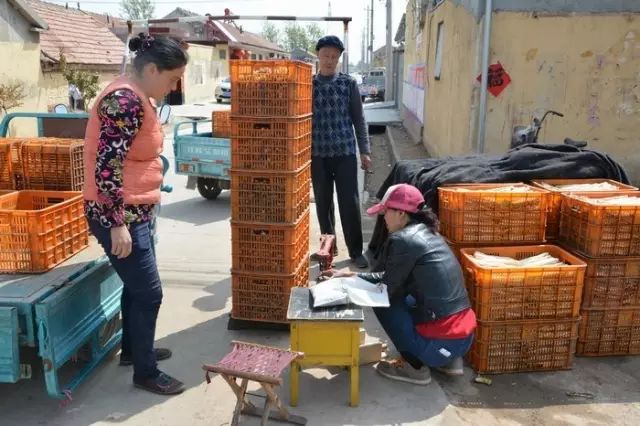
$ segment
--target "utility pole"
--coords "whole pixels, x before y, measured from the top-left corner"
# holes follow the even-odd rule
[[[387,29],[386,38],[386,50],[385,73],[386,78],[385,81],[385,102],[394,99],[393,88],[393,68],[392,64],[393,59],[392,38],[392,0],[386,0],[387,23],[386,28]]]
[[[361,59],[362,69],[360,69],[360,72],[363,72],[366,64],[365,50],[366,42],[366,30],[364,27],[362,30],[361,51]]]
[[[369,64],[369,6],[365,6],[364,10],[364,14],[366,18],[367,22],[364,29],[364,46],[365,44],[364,56],[362,60],[363,65],[364,63],[365,69]]]
[[[369,67],[370,71],[373,66],[373,57],[374,29],[373,31],[374,25],[374,0],[371,0],[370,21],[370,28],[369,51]]]
[[[366,69],[368,69],[369,61],[370,29],[370,11],[368,6],[365,7],[366,23],[365,33],[364,36],[366,49],[363,58],[363,62]]]

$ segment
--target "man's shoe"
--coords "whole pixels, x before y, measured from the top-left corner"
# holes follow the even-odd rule
[[[176,395],[182,393],[184,390],[184,384],[176,379],[166,374],[161,372],[157,377],[143,380],[138,380],[134,379],[134,386],[141,389],[161,395]]]
[[[171,350],[164,348],[157,348],[153,350],[156,357],[156,361],[161,361],[170,358],[172,354]],[[119,365],[122,366],[131,366],[133,363],[131,356],[125,356],[121,355]]]
[[[365,269],[369,267],[369,264],[366,258],[362,255],[359,256],[351,259],[352,263],[357,267],[361,269]]]
[[[452,376],[464,376],[464,363],[462,357],[456,357],[450,364],[440,367],[436,367],[435,369],[440,372],[447,375]]]
[[[415,369],[409,364],[401,360],[391,361],[392,362],[382,361],[376,365],[376,371],[381,375],[392,380],[418,385],[428,385],[431,380],[430,369],[426,366],[424,366],[419,369]]]

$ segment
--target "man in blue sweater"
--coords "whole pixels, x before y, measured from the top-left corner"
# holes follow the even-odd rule
[[[360,154],[361,168],[367,171],[371,168],[370,147],[367,124],[364,118],[363,108],[356,80],[347,74],[335,72],[344,48],[340,39],[334,36],[325,36],[318,41],[316,48],[319,60],[319,71],[313,81],[313,134],[311,174],[317,213],[322,234],[335,234],[335,221],[333,201],[333,193],[334,183],[337,190],[338,206],[345,239],[352,262],[359,268],[368,268],[368,263],[363,254],[363,241],[357,176],[358,170],[356,144]]]

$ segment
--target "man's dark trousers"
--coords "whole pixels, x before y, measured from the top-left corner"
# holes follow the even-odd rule
[[[335,218],[333,204],[333,197],[334,183],[337,190],[338,206],[345,240],[347,245],[350,258],[355,259],[362,254],[363,243],[362,228],[357,176],[358,170],[358,164],[356,154],[347,156],[325,157],[313,156],[311,166],[312,180],[318,220],[322,234],[335,234]]]

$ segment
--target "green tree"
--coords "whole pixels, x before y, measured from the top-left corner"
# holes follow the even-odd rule
[[[306,29],[308,41],[307,51],[311,52],[315,52],[315,48],[318,40],[326,34],[324,32],[317,23],[311,23],[307,25]]]
[[[99,82],[99,76],[97,73],[93,73],[83,70],[73,68],[69,66],[63,53],[64,52],[60,52],[60,59],[59,66],[61,72],[69,84],[74,84],[78,89],[84,101],[85,110],[87,109],[90,101],[96,97],[99,89],[100,89]]]
[[[121,0],[120,5],[122,16],[128,19],[134,20],[141,19],[148,19],[153,18],[155,11],[155,5],[149,0]]]
[[[290,51],[296,48],[306,50],[308,49],[309,43],[308,35],[306,29],[298,24],[297,22],[293,22],[286,25],[284,32],[284,43],[287,50]]]
[[[281,33],[277,26],[270,21],[266,21],[263,26],[262,30],[261,35],[264,39],[268,40],[276,44],[280,44]]]

